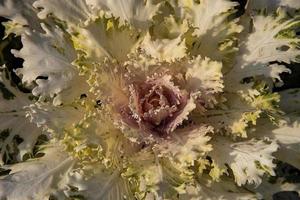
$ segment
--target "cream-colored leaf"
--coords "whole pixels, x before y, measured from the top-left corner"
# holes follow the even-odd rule
[[[195,113],[192,117],[198,122],[202,122],[204,121],[215,128],[217,132],[223,133],[227,135],[231,135],[234,137],[241,137],[246,138],[247,136],[248,127],[251,125],[255,125],[257,120],[263,112],[263,108],[257,107],[254,105],[252,105],[248,102],[239,94],[234,94],[224,93],[223,97],[225,102],[221,102],[221,103],[218,107],[208,110],[200,115]],[[271,99],[266,97],[265,100],[260,100],[261,104],[265,104],[267,105],[272,104],[273,101],[269,102],[267,101]],[[255,100],[253,100],[252,104],[254,104]]]
[[[278,146],[275,141],[270,142],[266,142],[261,140],[252,140],[240,142],[234,142],[229,139],[222,137],[215,137],[211,142],[213,146],[213,150],[209,153],[214,163],[216,168],[226,169],[225,164],[229,166],[232,171],[235,178],[236,183],[240,186],[246,184],[246,183],[258,185],[261,183],[261,178],[266,172],[274,176],[274,170],[275,165],[273,162],[274,158],[272,154],[277,150]]]
[[[62,134],[64,130],[72,128],[75,123],[77,123],[84,118],[84,112],[83,108],[80,107],[80,105],[74,105],[54,106],[48,103],[37,103],[33,104],[30,104],[32,105],[25,107],[27,108],[26,115],[29,120],[37,126],[50,133],[55,133],[61,135],[59,136],[63,136]]]
[[[53,194],[61,190],[66,190],[67,188],[66,181],[65,177],[68,172],[72,166],[74,162],[72,158],[62,151],[62,147],[56,146],[51,146],[44,150],[45,155],[43,157],[16,164],[9,166],[3,166],[7,169],[11,170],[9,175],[0,178],[0,197],[4,199],[14,200],[18,200],[22,199],[27,200],[36,199],[45,200],[49,198],[51,194]]]
[[[151,39],[151,37],[149,33],[145,36],[145,38],[144,39],[139,47],[145,51],[145,53],[153,57],[153,58],[157,58],[160,61],[165,61],[169,62],[174,61],[177,59],[180,59],[186,56],[186,48],[185,41],[180,38],[182,37],[178,37],[174,39],[157,39],[155,40]]]
[[[99,168],[97,173],[91,177],[87,178],[83,175],[78,172],[71,173],[68,179],[68,183],[79,190],[74,194],[80,194],[86,198],[93,200],[97,200],[101,199],[106,200],[117,200],[130,199],[134,198],[132,192],[130,191],[130,187],[128,181],[123,178],[120,171],[119,172],[116,168],[114,172],[104,168],[103,167],[102,171],[100,166],[96,166]],[[72,192],[69,193],[72,195]]]
[[[248,9],[253,10],[263,10],[265,9],[270,12],[275,11],[278,7],[282,6],[286,6],[290,8],[297,9],[299,9],[300,7],[300,2],[297,0],[250,0],[248,3]]]
[[[156,13],[158,11],[159,5],[154,4],[152,0],[117,0],[113,1],[107,0],[87,0],[87,3],[96,9],[100,9],[99,8],[108,12],[113,16],[120,19],[121,20],[121,24],[123,24],[127,22],[137,28],[141,28],[143,29],[147,28],[150,24],[152,18]]]
[[[203,125],[197,128],[190,130],[179,130],[175,132],[170,135],[170,139],[163,141],[155,146],[155,147],[159,152],[161,156],[167,157],[182,167],[186,167],[193,166],[195,162],[203,158],[208,152],[212,150],[212,146],[208,143],[211,138],[207,134],[213,133],[213,128],[205,125]]]
[[[196,92],[201,92],[200,96],[203,95],[209,95],[219,93],[223,91],[223,79],[222,81],[223,76],[221,71],[222,69],[222,63],[210,60],[209,58],[205,57],[204,59],[199,56],[192,61],[191,61],[189,66],[185,66],[187,67],[187,71],[185,75],[185,77],[187,81],[187,87],[189,87],[191,91]]]
[[[284,8],[280,8],[277,12],[275,16],[270,14],[266,16],[262,15],[257,15],[253,17],[253,26],[252,30],[245,39],[240,48],[234,67],[226,77],[226,81],[229,85],[229,90],[235,90],[240,85],[240,81],[247,77],[250,77],[263,75],[274,79],[278,79],[278,75],[283,72],[290,72],[287,68],[277,64],[268,64],[275,61],[286,63],[297,62],[300,54],[299,47],[300,38],[296,34],[296,33],[300,18],[296,13],[295,16],[289,16]]]
[[[87,88],[87,84],[83,76],[79,76],[77,68],[70,63],[77,57],[75,51],[70,41],[64,33],[57,27],[50,29],[44,25],[43,26],[44,33],[31,32],[30,34],[23,34],[22,37],[23,48],[19,51],[14,50],[13,53],[18,57],[25,59],[23,66],[25,66],[16,70],[17,74],[22,77],[22,82],[28,85],[32,85],[34,87],[32,91],[33,95],[38,96],[42,99],[53,98],[53,102],[55,105],[59,105],[65,102],[72,102],[75,98],[79,98],[81,94],[83,94]]]
[[[72,38],[76,49],[84,52],[86,57],[92,61],[102,61],[104,57],[108,57],[119,61],[123,61],[127,59],[127,55],[133,50],[139,40],[141,33],[131,27],[126,25],[120,27],[117,19],[111,18],[100,17],[90,23],[84,27],[76,29],[76,34]]]
[[[73,25],[84,24],[84,22],[88,20],[88,19],[92,13],[85,0],[77,0],[67,1],[53,0],[49,1],[45,0],[35,0],[33,4],[34,7],[40,10],[38,14],[38,17],[42,19],[46,19],[49,15],[53,15],[59,19],[60,20],[68,22],[67,26]]]
[[[8,74],[1,70],[0,75],[0,122],[0,132],[3,137],[0,142],[0,164],[2,165],[4,160],[16,159],[14,158],[10,158],[10,154],[17,154],[17,160],[22,162],[23,155],[27,153],[31,153],[34,146],[37,141],[38,136],[42,135],[42,130],[38,128],[26,118],[26,106],[30,105],[32,102],[30,99],[30,95],[22,92],[17,88],[12,86],[9,79],[5,78]],[[15,137],[18,136],[23,139],[23,142],[19,144],[16,144]],[[15,152],[15,144],[19,150]]]
[[[274,140],[278,141],[279,147],[278,151],[275,156],[280,160],[284,161],[293,165],[296,167],[300,168],[300,119],[299,114],[288,114],[287,117],[289,121],[285,122],[278,127],[271,124],[266,123],[264,118],[258,123],[256,128],[255,137],[260,138],[266,137]]]
[[[226,14],[229,10],[235,8],[233,7],[237,5],[238,4],[233,2],[225,0],[218,0],[214,1],[206,0],[200,0],[198,4],[193,0],[179,0],[178,2],[179,6],[182,10],[182,15],[189,19],[195,27],[196,28],[195,32],[198,36],[206,34],[209,30],[216,28],[224,22],[227,16],[227,14]]]
[[[17,1],[19,0],[5,0],[0,2],[0,16],[5,17],[13,21],[14,26],[19,26],[17,30],[19,31],[23,28],[28,27],[35,30],[40,31],[42,31],[40,24],[40,21],[37,16],[37,12],[38,12],[32,5],[32,3],[36,0]]]
[[[186,188],[186,194],[183,194],[179,196],[179,200],[253,200],[257,199],[257,195],[243,188],[239,187],[236,186],[232,180],[226,177],[224,177],[221,182],[216,182],[211,180],[207,175],[203,175],[198,178],[198,184],[194,185],[188,185]]]
[[[237,41],[236,37],[238,33],[242,32],[242,27],[236,23],[239,21],[236,19],[231,20],[227,19],[230,14],[234,12],[234,7],[238,4],[232,1],[224,0],[217,0],[213,1],[207,0],[200,0],[198,4],[195,0],[179,0],[178,3],[181,13],[184,17],[189,20],[194,28],[193,32],[187,39],[188,43],[189,51],[193,56],[201,55],[202,57],[206,56],[214,60],[221,61],[229,64],[232,60],[232,56],[237,49],[236,46]]]

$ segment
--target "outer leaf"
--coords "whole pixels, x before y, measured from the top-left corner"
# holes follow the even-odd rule
[[[67,25],[75,25],[82,24],[88,19],[91,14],[91,11],[87,5],[85,0],[78,0],[66,1],[54,0],[50,1],[44,0],[38,0],[34,2],[33,6],[36,8],[40,8],[42,10],[38,13],[38,17],[42,19],[45,19],[51,14],[58,18],[59,19],[68,23]]]
[[[186,48],[185,41],[182,41],[181,37],[178,37],[174,39],[160,39],[152,40],[150,34],[148,33],[142,42],[142,44],[138,47],[143,49],[144,50],[146,54],[150,55],[154,58],[156,58],[161,61],[166,61],[168,62],[173,61],[177,59],[180,59],[186,56]]]
[[[277,158],[291,164],[300,169],[300,121],[299,108],[298,110],[300,100],[299,93],[298,89],[291,89],[286,91],[281,92],[282,96],[281,101],[281,108],[287,113],[285,121],[281,122],[278,127],[268,123],[266,123],[266,119],[262,119],[262,120],[258,122],[254,137],[260,138],[267,137],[274,140],[277,140],[280,147],[276,155]]]
[[[73,105],[59,106],[61,107],[54,106],[48,103],[36,103],[27,107],[27,116],[30,120],[32,123],[36,124],[36,126],[40,127],[45,131],[58,134],[62,137],[62,132],[67,129],[73,128],[73,124],[77,123],[78,122],[84,118],[84,110],[80,106],[75,104]]]
[[[87,178],[77,172],[72,173],[68,181],[72,186],[77,188],[79,190],[74,194],[80,194],[88,199],[92,200],[96,200],[100,199],[105,200],[117,200],[130,199],[134,198],[130,190],[128,182],[122,178],[121,173],[116,169],[114,172],[104,168],[102,171],[98,170],[98,173],[94,174],[93,177]],[[98,169],[101,167],[97,166]]]
[[[159,162],[157,155],[152,152],[151,148],[147,148],[140,151],[133,156],[129,158],[130,162],[126,168],[126,170],[122,175],[129,180],[132,184],[130,189],[134,192],[136,199],[157,199],[161,198],[168,193],[168,189],[167,184],[165,188],[160,188],[159,186],[162,185],[164,175],[162,166],[166,166]],[[158,191],[162,189],[163,193]]]
[[[248,191],[242,188],[238,187],[228,178],[226,178],[222,179],[222,182],[216,182],[212,181],[206,174],[206,176],[202,176],[198,178],[198,185],[197,183],[195,187],[191,185],[186,187],[188,193],[180,195],[179,199],[182,200],[253,200],[258,198],[255,194]]]
[[[131,52],[139,40],[140,34],[139,32],[126,25],[120,27],[117,19],[111,18],[100,17],[93,21],[83,28],[77,28],[76,33],[72,38],[76,49],[84,52],[86,58],[95,61],[102,61],[104,57],[108,57],[112,59],[116,59],[119,61],[123,61],[127,59],[127,54]]]
[[[44,157],[33,160],[29,160],[23,163],[19,163],[11,166],[4,166],[11,170],[10,174],[0,179],[0,197],[4,199],[13,200],[17,200],[22,199],[26,200],[37,199],[45,200],[49,198],[50,195],[60,190],[67,189],[65,177],[70,168],[73,164],[73,160],[67,154],[63,153],[61,147],[53,146],[54,147],[49,147],[44,151],[45,155]]]
[[[221,168],[225,169],[225,163],[229,166],[233,172],[235,179],[236,183],[240,186],[247,183],[252,184],[259,185],[261,182],[261,176],[266,172],[272,175],[275,175],[273,169],[276,166],[272,162],[274,158],[271,154],[277,150],[278,146],[274,141],[270,143],[262,141],[257,140],[253,140],[235,143],[227,139],[220,137],[212,139],[213,150],[209,154],[212,158],[214,167]],[[214,177],[214,173],[212,178],[217,178],[219,177]],[[214,171],[210,172],[213,173]]]
[[[290,8],[299,9],[300,7],[300,2],[297,0],[250,0],[248,3],[248,9],[255,10],[261,10],[265,9],[269,11],[273,11],[277,9],[280,6],[286,6]]]
[[[228,75],[226,77],[228,85],[228,89],[232,91],[237,89],[238,84],[243,78],[263,75],[266,77],[270,77],[274,79],[278,79],[280,73],[289,71],[288,69],[280,65],[268,64],[275,61],[289,63],[293,61],[298,63],[300,54],[299,45],[300,40],[296,33],[297,28],[299,28],[300,19],[299,15],[292,17],[288,16],[285,9],[279,9],[275,17],[271,15],[266,16],[260,15],[253,17],[253,31],[248,36],[246,40],[242,45],[235,65]]]
[[[189,0],[185,1],[183,0],[179,0],[178,5],[179,3],[179,7],[183,9],[182,11],[182,15],[183,15],[189,19],[196,28],[195,34],[200,35],[207,34],[207,31],[217,27],[223,22],[224,22],[227,16],[224,13],[228,12],[229,10],[235,8],[233,7],[237,5],[236,3],[225,0],[210,1],[208,0],[201,0],[200,3],[197,3],[193,0]]]
[[[299,116],[295,115],[288,115],[289,119],[290,117],[290,122],[288,122],[284,124],[279,127],[272,126],[271,124],[266,124],[264,120],[257,124],[257,131],[255,135],[255,137],[267,137],[278,141],[280,147],[276,155],[279,159],[289,163],[293,165],[298,168],[300,168],[300,155],[299,157],[300,149],[300,126],[299,124],[300,120]]]
[[[0,156],[1,160],[0,163],[3,164],[2,157],[3,159],[4,155],[7,160],[12,159],[9,154],[15,153],[19,156],[17,158],[20,162],[24,154],[33,152],[31,151],[36,142],[39,135],[43,132],[33,124],[25,117],[27,109],[25,107],[32,103],[30,99],[30,95],[23,93],[16,88],[11,85],[9,80],[6,76],[5,71],[0,71],[0,91],[2,92],[0,98],[0,132],[2,136],[0,142]],[[19,152],[15,152],[15,143],[16,135],[23,139],[22,143],[18,144],[18,148]]]
[[[30,28],[35,30],[42,31],[41,27],[40,26],[40,21],[37,16],[37,10],[33,8],[32,3],[36,0],[17,1],[19,0],[4,0],[0,2],[0,16],[5,17],[13,21],[14,22],[10,25],[18,26],[22,26],[18,28],[20,28],[25,26],[29,26]],[[7,31],[5,32],[9,31],[11,30],[5,30]],[[9,27],[12,28],[14,27]]]
[[[186,87],[199,98],[200,104],[202,104],[207,108],[213,108],[217,100],[215,95],[223,91],[223,79],[222,81],[223,76],[221,72],[222,68],[222,64],[216,61],[212,61],[206,57],[203,59],[199,56],[193,60],[188,63],[190,64],[186,66],[187,70],[185,76],[187,82]]]
[[[99,8],[108,12],[113,16],[120,19],[122,25],[126,22],[127,22],[137,28],[141,28],[143,29],[147,28],[150,24],[150,21],[152,18],[156,13],[158,9],[158,5],[155,5],[152,0],[141,1],[139,0],[118,0],[114,1],[106,0],[87,0],[87,3],[96,9],[100,9]]]
[[[273,94],[262,94],[256,90],[250,90],[245,94],[236,94],[224,93],[223,98],[227,98],[225,100],[221,99],[221,101],[225,101],[216,108],[208,110],[200,115],[195,114],[194,119],[199,122],[204,121],[209,124],[216,128],[218,131],[226,134],[230,134],[234,137],[238,136],[246,138],[247,136],[247,130],[250,125],[255,125],[257,120],[263,112],[270,116],[272,120],[273,113],[276,116],[279,112],[277,106],[279,99],[279,95],[275,93]]]
[[[211,145],[207,143],[210,139],[210,137],[206,135],[214,131],[212,128],[204,125],[200,127],[193,130],[189,130],[177,131],[172,135],[170,140],[162,141],[162,143],[157,144],[155,148],[158,149],[161,156],[167,157],[174,162],[178,164],[183,168],[193,166],[196,160],[197,161],[204,157],[207,153],[212,150]]]
[[[53,104],[57,105],[61,104],[65,101],[73,101],[77,96],[77,98],[83,93],[86,87],[84,78],[79,76],[76,68],[70,64],[75,59],[76,55],[71,43],[63,32],[57,27],[52,30],[47,28],[46,25],[42,25],[45,32],[45,34],[33,32],[29,35],[23,33],[22,38],[23,48],[19,51],[14,51],[15,55],[24,59],[24,67],[19,69],[16,71],[18,75],[22,75],[22,82],[28,84],[33,84],[34,82],[38,85],[33,88],[32,92],[34,96],[39,96],[43,99],[49,97],[54,98]],[[72,89],[72,87],[76,87],[76,89]]]
[[[229,63],[231,59],[232,54],[236,51],[236,34],[242,31],[242,27],[237,24],[237,20],[233,20],[230,22],[228,22],[227,17],[232,13],[234,8],[237,4],[231,1],[225,0],[218,0],[214,1],[206,0],[200,0],[198,4],[193,0],[179,0],[178,3],[181,10],[183,16],[189,20],[195,29],[193,31],[192,35],[187,38],[189,50],[192,56],[197,55],[210,57],[211,59],[219,61],[224,61],[225,63]]]

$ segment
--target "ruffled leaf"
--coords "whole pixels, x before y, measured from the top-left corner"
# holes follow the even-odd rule
[[[127,55],[131,52],[139,40],[140,32],[126,25],[120,26],[118,20],[111,18],[100,17],[86,25],[85,27],[77,29],[72,38],[76,49],[84,52],[84,57],[92,61],[102,61],[104,57],[108,57],[119,61],[123,61],[127,59]],[[82,62],[80,59],[76,62]]]
[[[152,17],[155,15],[159,7],[159,5],[154,4],[152,0],[141,1],[139,0],[118,0],[111,2],[113,1],[107,0],[87,0],[87,3],[96,9],[100,9],[105,11],[109,13],[111,15],[115,17],[120,19],[121,25],[122,25],[126,22],[127,22],[137,28],[141,28],[144,29],[148,27],[150,25]]]
[[[253,200],[257,199],[257,195],[254,194],[245,189],[236,186],[230,179],[225,177],[222,181],[223,182],[216,182],[212,181],[206,174],[206,176],[202,176],[198,178],[198,180],[197,184],[193,185],[188,185],[186,188],[186,193],[179,196],[179,200],[194,200],[198,199],[215,200]]]
[[[286,112],[285,118],[278,123],[278,127],[266,122],[266,118],[258,121],[254,137],[261,138],[266,137],[277,141],[279,145],[278,153],[277,151],[276,156],[277,158],[295,166],[296,167],[300,168],[300,151],[299,153],[300,145],[300,118],[298,106],[300,101],[298,89],[292,89],[281,92],[281,106],[282,110]]]
[[[1,138],[0,143],[0,152],[1,164],[5,163],[8,161],[15,161],[15,159],[22,161],[23,156],[27,153],[31,153],[34,146],[37,141],[37,139],[43,132],[35,126],[37,125],[31,123],[26,117],[27,106],[34,102],[29,99],[32,99],[30,95],[23,93],[17,88],[11,85],[8,75],[5,71],[1,71],[0,74],[0,111],[0,118],[1,122],[0,127]],[[20,144],[18,141],[18,137],[23,140]]]
[[[26,113],[27,117],[33,123],[37,126],[41,128],[45,131],[49,133],[54,133],[59,135],[62,136],[62,132],[67,129],[73,128],[73,125],[77,122],[78,122],[84,118],[84,112],[83,108],[79,105],[73,104],[75,105],[69,105],[57,107],[52,105],[48,103],[36,103],[34,104],[30,104],[32,105],[26,107],[27,109]]]
[[[237,20],[233,20],[231,21],[227,20],[227,17],[234,12],[233,9],[237,4],[234,2],[223,0],[212,1],[208,0],[201,0],[198,4],[195,0],[182,1],[184,0],[178,2],[181,13],[184,17],[189,20],[194,28],[191,35],[189,32],[186,36],[187,36],[187,45],[189,48],[189,52],[194,56],[200,55],[209,57],[214,60],[220,61],[224,61],[226,63],[230,63],[230,61],[234,52],[237,51],[236,44],[237,40],[236,35],[242,31],[242,27],[237,24]]]
[[[240,142],[235,143],[225,138],[219,137],[212,140],[213,150],[209,154],[213,161],[213,167],[216,168],[226,169],[225,164],[229,166],[232,171],[235,178],[236,183],[240,186],[246,184],[246,183],[258,185],[261,183],[261,178],[263,174],[268,173],[275,176],[273,168],[276,166],[273,162],[274,157],[271,155],[277,150],[278,146],[275,142],[267,142],[260,140],[252,140]],[[213,176],[214,179],[218,179],[218,177]]]
[[[130,187],[128,181],[123,178],[120,172],[116,168],[114,172],[104,168],[101,171],[99,166],[97,166],[99,172],[92,175],[94,176],[88,178],[78,172],[71,173],[68,179],[68,183],[77,189],[76,193],[72,192],[68,195],[81,195],[88,199],[95,200],[101,199],[106,200],[117,200],[130,199],[134,198],[132,192],[130,191]]]
[[[248,128],[252,125],[256,125],[257,121],[263,113],[268,114],[272,121],[281,112],[278,109],[279,95],[275,93],[273,94],[265,93],[267,94],[262,94],[256,90],[249,90],[249,94],[233,94],[225,93],[223,96],[223,103],[221,103],[217,109],[208,110],[200,115],[195,114],[195,120],[199,122],[205,120],[206,122],[214,127],[220,132],[237,137],[237,136],[245,138],[247,137]]]
[[[139,47],[140,48],[144,50],[146,54],[150,55],[154,58],[158,59],[160,61],[166,61],[168,62],[173,61],[177,59],[180,59],[186,56],[186,48],[185,41],[182,41],[181,37],[178,37],[174,39],[157,39],[155,40],[151,39],[151,38],[150,34],[147,34]]]
[[[215,95],[223,91],[223,79],[222,81],[223,76],[221,71],[222,69],[222,64],[216,61],[212,61],[206,57],[203,59],[199,56],[186,66],[187,70],[185,76],[189,90],[197,96],[200,103],[207,108],[213,108],[217,100],[216,99]]]
[[[167,157],[175,163],[176,163],[183,168],[187,168],[194,165],[198,161],[202,159],[208,152],[212,150],[211,145],[208,143],[211,138],[207,135],[213,132],[213,128],[208,126],[203,125],[193,130],[179,130],[172,134],[170,139],[163,141],[155,146],[155,150],[156,148],[163,157]]]
[[[300,40],[296,33],[297,29],[299,26],[300,21],[299,15],[295,14],[293,17],[288,15],[284,9],[278,9],[275,16],[269,15],[265,16],[259,15],[253,17],[253,25],[252,32],[250,32],[240,48],[239,56],[237,58],[236,64],[227,76],[228,88],[232,90],[236,90],[239,82],[247,77],[253,77],[261,75],[275,79],[278,79],[280,73],[285,72],[290,72],[287,68],[277,64],[269,64],[274,61],[287,63],[298,62],[300,53],[299,48],[299,44]]]
[[[35,199],[48,199],[51,194],[55,194],[59,195],[59,191],[67,189],[66,180],[66,174],[70,169],[74,162],[71,157],[70,157],[62,151],[61,147],[51,146],[44,150],[45,155],[43,157],[35,159],[9,166],[5,166],[5,168],[11,170],[9,175],[0,178],[0,197],[13,200],[22,199],[26,200]]]
[[[219,28],[218,26],[220,25],[226,20],[227,14],[226,14],[229,10],[235,8],[233,7],[237,5],[236,3],[225,0],[210,1],[208,0],[202,0],[198,3],[197,3],[193,0],[183,1],[185,0],[182,0],[178,1],[179,6],[182,10],[182,15],[183,15],[192,22],[196,29],[194,34],[200,35],[207,34],[208,31],[215,28]]]
[[[54,0],[50,1],[44,0],[35,0],[33,4],[34,7],[40,10],[38,14],[38,18],[45,19],[51,15],[53,15],[59,19],[59,20],[64,21],[68,23],[67,26],[73,25],[84,24],[84,22],[88,20],[92,12],[88,6],[85,0],[80,0],[66,1]]]
[[[275,11],[278,7],[283,6],[290,7],[288,8],[299,9],[300,7],[300,2],[297,0],[250,0],[248,4],[248,9],[256,11],[260,11],[265,9],[270,12]]]
[[[20,34],[24,32],[24,30],[22,30],[28,27],[33,30],[42,31],[42,29],[40,25],[40,21],[37,15],[38,10],[35,9],[32,5],[35,0],[17,1],[19,0],[5,0],[0,2],[0,16],[5,17],[13,21],[11,22],[6,22],[6,30],[7,36],[10,32],[15,31]]]
[[[296,167],[300,168],[300,159],[299,155],[300,143],[300,123],[299,125],[300,120],[299,116],[296,114],[290,114],[287,122],[285,122],[278,127],[276,127],[273,125],[265,123],[265,120],[263,120],[257,124],[257,130],[255,133],[255,137],[264,138],[262,137],[267,137],[274,140],[278,141],[279,147],[280,147],[276,155],[277,158],[293,165]]]
[[[42,99],[53,98],[53,103],[58,106],[64,102],[71,102],[85,92],[86,87],[84,77],[78,76],[78,70],[71,63],[76,57],[75,51],[67,36],[57,27],[50,29],[45,26],[47,25],[42,25],[45,33],[41,33],[33,32],[29,35],[23,33],[22,38],[23,48],[19,51],[13,51],[16,56],[24,59],[24,67],[16,70],[18,75],[22,76],[22,82],[28,85],[32,85],[36,84],[32,91],[33,95],[38,96]],[[71,88],[76,87],[76,90]]]

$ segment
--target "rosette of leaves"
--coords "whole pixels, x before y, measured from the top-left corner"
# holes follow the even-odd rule
[[[0,15],[10,20],[4,23],[7,38],[12,33],[21,37],[22,48],[11,51],[15,56],[24,60],[23,67],[11,71],[5,64],[1,68],[0,128],[1,132],[0,149],[2,174],[0,181],[0,197],[7,200],[36,199],[248,199],[271,198],[267,178],[275,175],[275,158],[300,168],[299,88],[276,93],[273,88],[283,84],[279,74],[292,72],[284,65],[300,61],[299,43],[300,14],[298,0],[264,1],[255,0],[247,2],[244,15],[237,15],[238,3],[227,0],[117,0],[113,1],[103,0],[2,0],[0,4]],[[299,186],[278,181],[276,187],[299,191]],[[13,84],[13,75],[22,81],[19,85]],[[41,135],[45,136],[41,143]]]

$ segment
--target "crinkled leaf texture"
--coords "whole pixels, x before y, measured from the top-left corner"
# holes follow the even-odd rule
[[[15,56],[24,59],[23,68],[18,68],[15,72],[21,79],[20,85],[30,90],[31,94],[22,93],[12,83],[4,67],[1,73],[0,82],[1,97],[0,102],[1,158],[18,157],[12,162],[4,162],[0,165],[10,173],[0,177],[0,198],[12,200],[80,198],[112,200],[131,199],[213,199],[258,199],[258,193],[269,199],[272,195],[266,178],[275,175],[275,158],[300,168],[299,104],[299,90],[293,90],[277,93],[272,91],[275,82],[281,82],[280,73],[291,71],[284,65],[299,61],[299,29],[300,19],[298,11],[299,3],[293,0],[263,1],[249,1],[245,13],[239,18],[235,17],[238,4],[228,0],[175,0],[169,1],[147,0],[76,0],[72,1],[50,0],[30,0],[26,1],[4,0],[0,5],[0,15],[11,19],[6,24],[6,34],[13,32],[21,36],[23,47],[19,50],[12,50]],[[286,184],[279,180],[276,184],[276,191],[282,189],[300,189],[296,185]],[[36,140],[41,133],[46,134],[49,141],[41,146]],[[32,158],[24,157],[25,153],[32,153]],[[20,137],[24,140],[18,143],[16,137]]]
[[[51,30],[44,24],[41,25],[45,33],[32,32],[29,34],[24,33],[22,36],[22,42],[24,46],[20,51],[13,51],[16,56],[25,59],[24,66],[23,68],[17,69],[16,73],[22,77],[22,82],[26,84],[31,84],[36,83],[36,85],[32,91],[33,95],[38,96],[41,98],[54,97],[53,103],[56,105],[62,104],[62,99],[66,102],[72,102],[76,97],[79,98],[81,93],[85,92],[86,87],[84,78],[79,76],[78,71],[71,63],[76,57],[75,51],[70,41],[64,33],[64,32],[57,27]],[[76,86],[76,90],[71,88]]]
[[[245,78],[259,76],[271,77],[269,78],[280,80],[279,74],[286,72],[291,72],[285,66],[274,62],[288,63],[295,62],[299,62],[299,54],[300,56],[299,43],[300,39],[297,34],[297,27],[299,27],[299,13],[291,17],[286,9],[280,8],[273,14],[271,13],[266,16],[259,14],[252,16],[252,27],[248,27],[251,31],[246,36],[241,43],[241,46],[238,54],[236,58],[236,63],[232,70],[230,71],[225,79],[228,83],[228,89],[238,89],[240,84],[237,84]]]
[[[282,1],[274,0],[252,0],[250,1],[249,2],[249,9],[254,10],[260,10],[267,9],[268,11],[272,11],[276,10],[279,6],[285,6],[294,9],[299,9],[300,7],[300,2],[296,0],[280,0]]]
[[[1,137],[0,146],[0,154],[1,164],[5,163],[10,160],[16,160],[21,161],[23,157],[26,153],[31,153],[34,146],[37,141],[38,136],[42,135],[42,131],[38,128],[26,118],[26,111],[29,109],[25,108],[32,103],[30,95],[22,92],[14,85],[13,86],[9,74],[2,66],[0,74],[0,111],[0,121],[1,119],[0,128]],[[20,143],[17,142],[17,137],[21,138],[23,141]]]
[[[224,169],[227,163],[234,175],[236,181],[238,185],[241,185],[247,183],[259,185],[261,181],[261,177],[267,170],[271,175],[275,175],[273,169],[275,166],[272,162],[272,154],[277,150],[278,146],[275,142],[268,142],[253,140],[242,142],[235,143],[231,143],[226,139],[220,137],[214,141],[212,141],[214,150],[209,154],[213,158],[214,167],[220,167]],[[215,169],[213,169],[212,172],[213,174]]]
[[[6,166],[4,167],[11,170],[9,174],[1,178],[0,187],[0,197],[9,199],[13,200],[22,199],[26,200],[35,199],[49,199],[51,194],[60,195],[64,194],[59,192],[66,188],[67,177],[66,174],[71,168],[73,163],[73,159],[66,154],[61,147],[51,146],[43,151],[45,156],[24,162],[19,163],[11,166]]]

